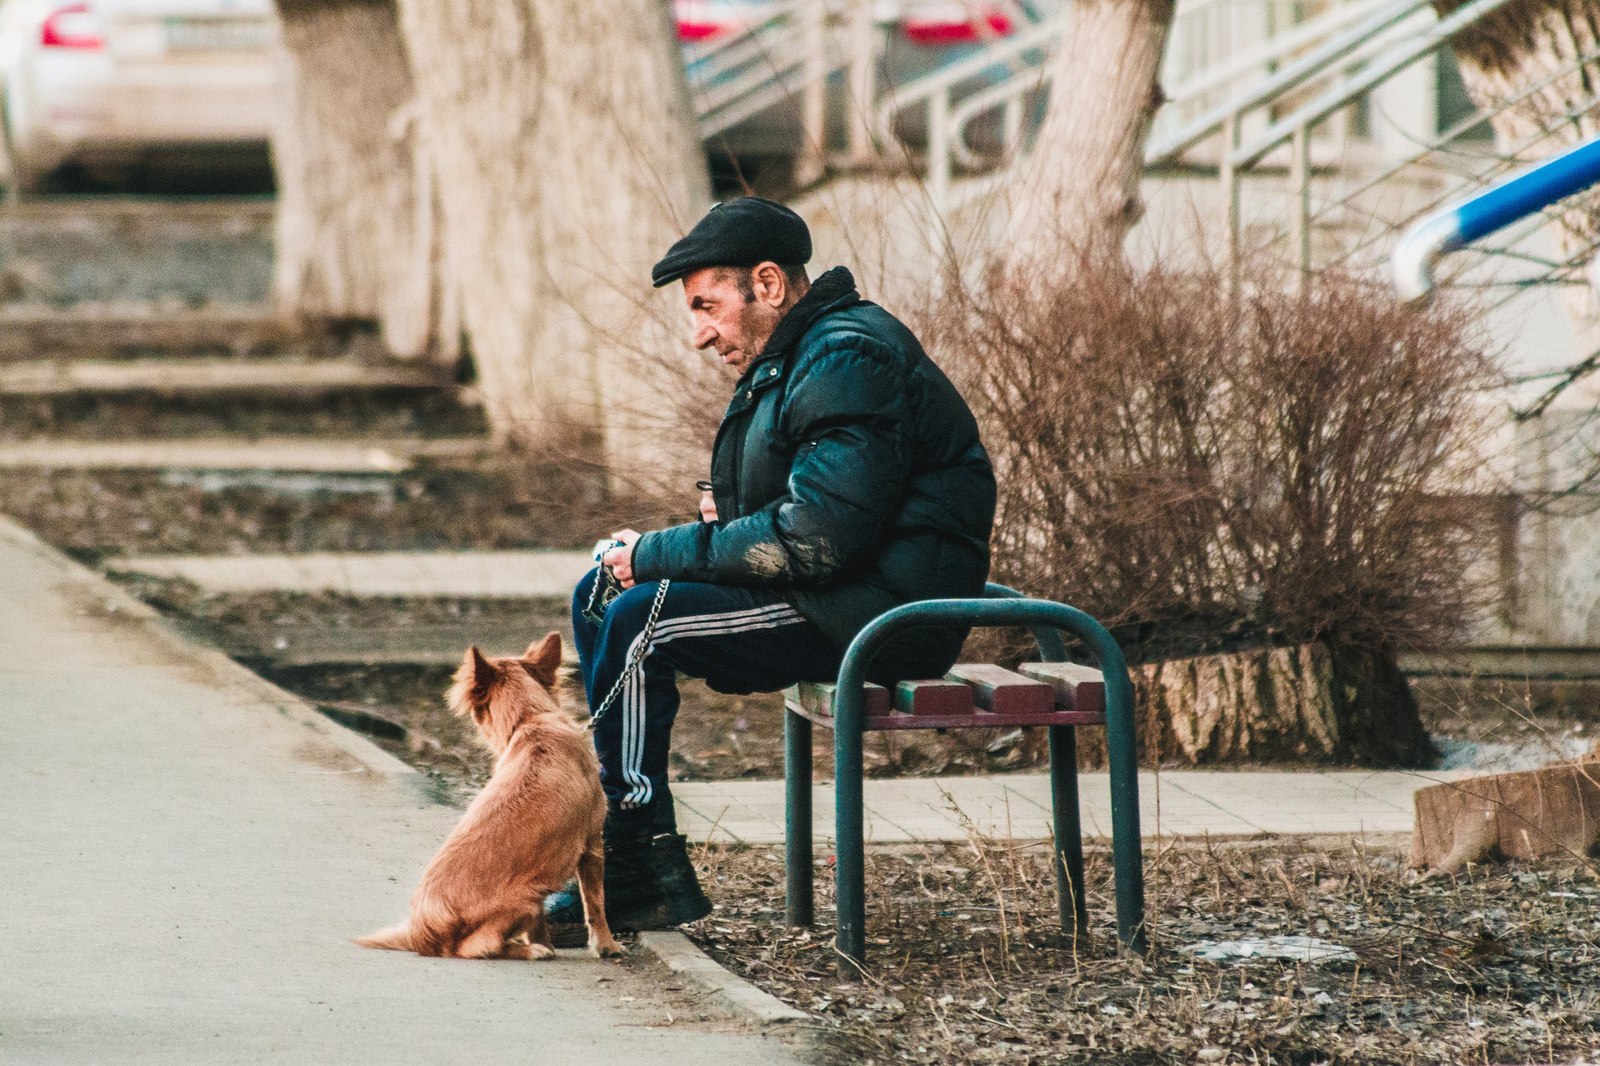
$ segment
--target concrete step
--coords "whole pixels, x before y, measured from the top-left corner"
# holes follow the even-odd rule
[[[452,597],[477,599],[569,597],[580,578],[594,565],[589,551],[472,551],[468,552],[426,552],[318,553],[228,556],[156,556],[108,559],[104,565],[110,571],[187,580],[214,592],[332,592],[354,596]]]
[[[382,390],[434,390],[454,387],[449,370],[426,364],[360,362],[355,360],[200,360],[136,359],[119,361],[16,362],[0,365],[0,395],[48,398],[90,394],[229,395],[245,394],[303,397]]]
[[[291,438],[94,441],[90,440],[40,440],[0,443],[0,469],[156,469],[198,471],[264,471],[325,474],[363,474],[400,472],[411,467],[417,459],[458,460],[479,456],[489,448],[486,439],[469,437],[426,440],[338,440]]]
[[[476,645],[491,655],[521,655],[531,642],[550,630],[549,620],[531,616],[523,621],[473,619],[453,624],[408,625],[404,627],[379,629],[357,627],[334,629],[313,625],[263,625],[246,630],[231,630],[222,641],[223,651],[244,660],[269,660],[283,666],[358,664],[456,666],[469,646]],[[564,640],[569,659],[574,654],[569,634]],[[564,613],[567,602],[562,598],[556,611],[543,613]],[[209,634],[199,634],[202,640],[217,639]]]
[[[349,341],[331,333],[310,333],[261,305],[220,306],[195,309],[165,309],[152,306],[89,306],[66,308],[11,305],[0,311],[0,362],[72,359],[123,359],[158,353],[167,356],[251,356],[290,351],[322,355],[338,355]]]
[[[1466,677],[1513,679],[1600,679],[1600,648],[1590,646],[1484,645],[1477,647],[1448,649],[1440,651],[1403,653],[1398,657],[1401,668],[1409,674],[1420,676]]]
[[[103,308],[138,305],[170,312],[205,306],[267,306],[272,300],[274,202],[270,199],[229,197],[212,199],[87,196],[30,199],[8,204],[0,215],[0,305],[57,308],[97,305]]]

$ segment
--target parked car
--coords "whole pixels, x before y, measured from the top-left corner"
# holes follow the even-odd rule
[[[261,153],[267,142],[280,97],[276,87],[277,66],[273,52],[277,26],[270,0],[5,0],[0,3],[0,107],[10,184],[25,191],[66,162],[126,164],[161,150]]]
[[[272,0],[0,0],[0,184],[30,191],[64,164],[125,166],[162,153],[253,155],[262,159],[282,96],[275,54],[277,32]],[[973,52],[986,40],[1002,38],[1058,0],[878,0],[873,7],[884,88],[896,87]],[[756,26],[788,5],[776,0],[673,0],[679,38],[686,51],[692,82],[706,45]],[[793,155],[800,142],[797,99],[780,95],[775,103],[723,133],[717,143],[720,151]],[[741,78],[767,64],[756,48],[751,66],[718,76]],[[845,91],[837,77],[834,93]]]

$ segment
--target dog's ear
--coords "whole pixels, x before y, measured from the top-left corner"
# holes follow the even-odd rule
[[[491,688],[498,676],[496,669],[483,655],[477,646],[473,645],[468,649],[454,678],[469,698],[475,717],[486,702]]]
[[[562,645],[559,632],[552,631],[545,638],[530,645],[520,661],[530,675],[547,689],[554,689],[562,653]]]

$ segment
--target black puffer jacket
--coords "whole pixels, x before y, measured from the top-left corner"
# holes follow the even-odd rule
[[[995,510],[995,479],[974,418],[961,396],[904,325],[877,305],[860,299],[849,271],[838,267],[823,274],[782,320],[761,355],[742,374],[718,432],[712,458],[712,479],[720,522],[687,524],[643,535],[632,559],[637,581],[672,579],[774,587],[843,648],[873,616],[915,599],[981,595],[989,565],[988,542]],[[964,632],[932,628],[908,634],[888,648],[873,677],[940,675],[956,659]]]

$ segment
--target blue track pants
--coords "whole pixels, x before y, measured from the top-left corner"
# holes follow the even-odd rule
[[[630,677],[594,727],[594,743],[600,760],[602,784],[613,811],[647,810],[657,798],[667,796],[667,772],[671,730],[679,708],[676,674],[705,679],[710,688],[725,693],[773,692],[802,681],[834,681],[843,652],[778,594],[761,589],[672,581],[651,639],[645,644],[642,633],[659,587],[654,581],[626,590],[612,602],[598,627],[583,615],[596,576],[592,570],[574,591],[573,619],[582,677],[591,712],[599,708],[632,658],[642,653],[644,666]]]

